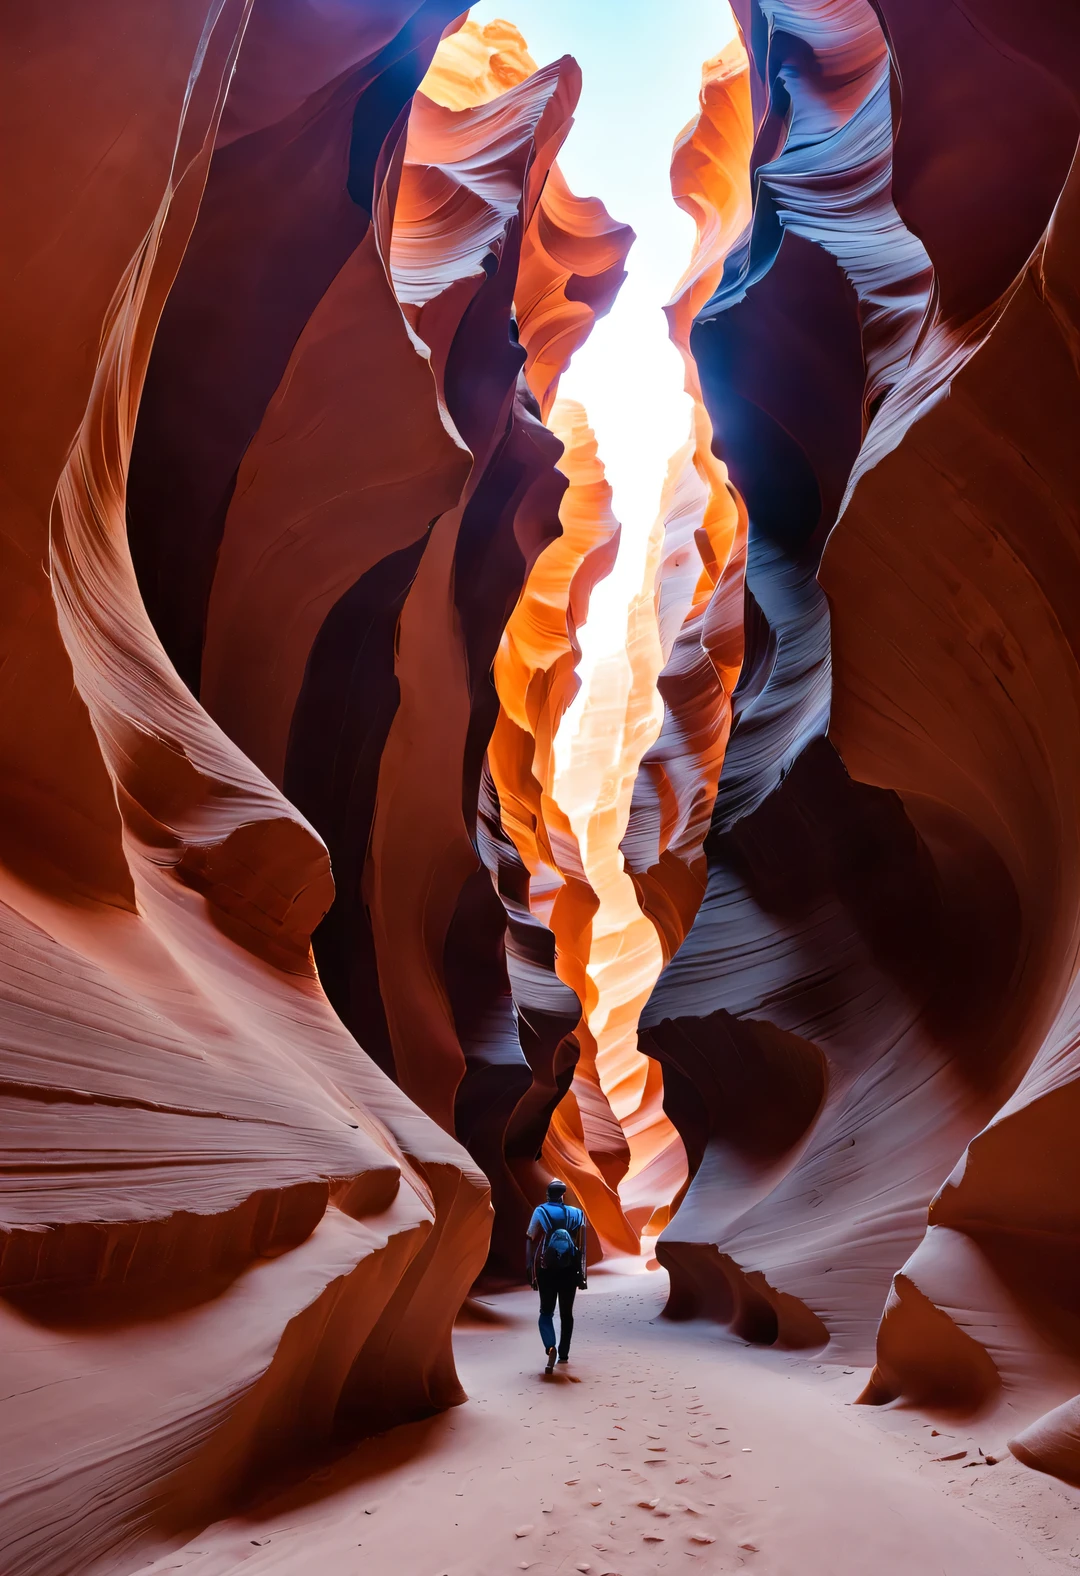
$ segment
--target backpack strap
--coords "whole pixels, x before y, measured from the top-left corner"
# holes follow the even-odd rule
[[[552,1206],[547,1203],[538,1206],[538,1212],[542,1216],[545,1228],[545,1240],[554,1230],[559,1229],[552,1221],[549,1211]],[[566,1204],[557,1205],[563,1212],[562,1226],[569,1227],[569,1216]]]
[[[554,1206],[546,1202],[537,1207],[537,1212],[541,1215],[545,1229],[540,1249],[541,1257],[549,1238],[556,1229],[566,1228],[579,1254],[582,1250],[578,1239],[584,1215],[576,1227],[571,1225],[571,1216],[570,1209],[564,1202]],[[554,1224],[549,1211],[553,1206],[561,1209],[563,1217],[559,1225]]]

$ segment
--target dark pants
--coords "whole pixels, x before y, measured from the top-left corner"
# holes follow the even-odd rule
[[[560,1322],[560,1336],[558,1344],[558,1356],[564,1359],[568,1357],[573,1330],[573,1304],[578,1287],[576,1273],[559,1270],[546,1270],[539,1268],[536,1273],[540,1302],[539,1328],[545,1351],[556,1345],[553,1314],[558,1303]]]

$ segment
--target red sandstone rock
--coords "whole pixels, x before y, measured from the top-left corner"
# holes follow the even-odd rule
[[[551,963],[584,1008],[596,998],[587,971],[598,899],[586,875],[577,836],[556,795],[555,734],[578,689],[576,631],[587,615],[589,595],[596,580],[610,568],[618,542],[618,527],[610,508],[610,493],[582,407],[565,400],[555,405],[548,421],[565,446],[559,464],[569,483],[559,507],[563,533],[538,559],[523,596],[509,620],[493,670],[501,708],[489,748],[489,763],[500,803],[502,825],[516,847],[527,878],[529,908],[552,934],[558,950]],[[543,1155],[550,1172],[565,1175],[586,1208],[598,1242],[628,1253],[636,1251],[638,1239],[624,1216],[616,1190],[630,1161],[629,1150],[602,1086],[596,1064],[596,1042],[584,1020],[574,1028],[578,1051],[573,1084],[553,1113]]]
[[[92,17],[75,7],[25,22],[4,94],[25,133],[7,152],[19,174],[5,231],[5,362],[12,372],[5,418],[5,685],[0,725],[5,748],[0,990],[7,1004],[3,1070],[10,1157],[0,1210],[6,1363],[0,1564],[13,1573],[66,1572],[105,1556],[117,1569],[138,1562],[173,1530],[218,1514],[296,1451],[461,1400],[450,1351],[450,1324],[487,1247],[486,1186],[465,1155],[374,1067],[329,1008],[312,965],[309,933],[334,896],[325,848],[310,826],[194,700],[166,656],[140,598],[125,533],[126,482],[136,415],[155,326],[195,223],[225,92],[248,14],[245,5],[133,7],[121,3]]]
[[[22,23],[5,98],[19,114],[6,262],[0,868],[4,1114],[12,1158],[0,1190],[0,1278],[9,1372],[0,1481],[0,1565],[19,1576],[142,1560],[175,1531],[224,1513],[294,1454],[459,1400],[448,1327],[487,1250],[487,1191],[452,1132],[488,1172],[499,1213],[491,1268],[508,1275],[543,1168],[565,1170],[607,1245],[629,1250],[694,1172],[662,1246],[676,1316],[708,1311],[749,1340],[878,1355],[864,1399],[976,1408],[1004,1398],[1021,1421],[1015,1456],[1077,1482],[1075,799],[1078,717],[1075,526],[1080,125],[1069,16],[1052,4],[1020,17],[1002,1],[740,0],[744,26],[770,45],[747,79],[738,47],[706,68],[701,115],[676,146],[673,189],[699,222],[696,256],[668,312],[697,406],[690,445],[673,463],[652,562],[618,662],[598,680],[573,783],[556,785],[553,736],[575,692],[576,630],[617,537],[581,414],[554,405],[560,370],[617,290],[630,233],[567,189],[554,162],[577,96],[572,60],[537,71],[513,28],[460,26],[415,91],[451,15],[432,0],[363,10],[271,1],[138,9],[114,0],[108,13]],[[596,804],[601,732],[620,734],[614,802]],[[643,1059],[632,1032],[662,954],[670,963],[644,1018]]]
[[[1008,872],[1020,941],[1002,1021],[997,1076],[986,1092],[999,1108],[938,1186],[925,1239],[899,1273],[882,1322],[871,1398],[904,1394],[935,1399],[949,1382],[980,1402],[1002,1390],[1022,1417],[1076,1390],[1077,1353],[1067,1331],[1075,1302],[1061,1269],[1071,1258],[1074,1186],[1070,1112],[1076,1100],[1076,1054],[1068,920],[1058,903],[1071,858],[1070,826],[1055,811],[1069,759],[1075,678],[1069,604],[1071,529],[1059,503],[1075,488],[1075,461],[1056,424],[1080,393],[1070,347],[1075,339],[1076,183],[1072,176],[1054,214],[1043,248],[953,376],[951,394],[912,425],[893,454],[860,480],[849,509],[850,531],[829,552],[824,572],[838,596],[879,530],[873,514],[886,492],[937,523],[926,561],[932,592],[914,628],[922,661],[949,660],[952,686],[935,685],[934,716],[918,706],[894,666],[854,612],[836,620],[841,678],[835,730],[856,770],[894,782],[918,825],[934,800],[993,847]],[[1029,1457],[1071,1476],[1067,1408],[1034,1427]],[[871,670],[906,712],[868,715],[869,691],[860,673]],[[907,574],[896,577],[892,616],[904,618],[911,594]],[[948,729],[948,751],[935,744],[934,724]],[[914,1340],[915,1329],[935,1329],[933,1345]]]
[[[992,0],[947,5],[793,3],[743,3],[739,15],[755,45],[757,217],[690,336],[719,449],[749,514],[747,650],[710,838],[708,891],[695,924],[646,1009],[644,1044],[665,1060],[666,1103],[685,1138],[695,1181],[658,1251],[673,1270],[673,1312],[711,1311],[751,1339],[864,1351],[876,1332],[877,1364],[864,1398],[973,1408],[1004,1399],[1027,1425],[1013,1443],[1019,1458],[1075,1482],[1076,1294],[1068,1268],[1074,1240],[1075,1023],[1070,819],[1076,679],[1073,603],[1076,469],[1066,432],[1077,400],[1076,175],[1070,173],[1080,127],[1071,21],[1054,5],[1025,18]]]
[[[580,1009],[553,974],[547,1026],[534,1045],[512,1000],[552,938],[510,926],[477,856],[476,806],[485,747],[496,717],[488,670],[527,569],[559,530],[559,445],[538,419],[521,364],[552,394],[560,365],[617,288],[629,236],[595,201],[579,202],[551,172],[579,87],[571,59],[537,72],[514,29],[459,25],[448,33],[414,95],[447,17],[424,5],[403,32],[344,11],[320,25],[286,5],[265,9],[241,59],[201,209],[155,345],[136,441],[128,521],[141,587],[158,634],[210,713],[327,839],[338,895],[313,939],[320,976],[331,1001],[371,1055],[447,1132],[461,1132],[493,1180],[508,1243],[530,1206],[505,1165],[523,1144],[531,1165],[577,1049],[569,1033]]]

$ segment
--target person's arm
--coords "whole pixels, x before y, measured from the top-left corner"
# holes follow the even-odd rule
[[[583,1211],[580,1235],[580,1253],[579,1286],[582,1290],[587,1289],[587,1219]]]
[[[529,1283],[535,1290],[536,1285],[535,1260],[539,1244],[543,1234],[543,1229],[539,1216],[539,1210],[534,1210],[527,1233],[526,1246],[526,1270]]]

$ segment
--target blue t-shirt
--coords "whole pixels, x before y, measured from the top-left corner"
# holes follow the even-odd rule
[[[575,1240],[579,1243],[579,1233],[584,1221],[584,1215],[581,1209],[556,1202],[550,1202],[533,1210],[527,1234],[532,1241],[564,1226]]]

